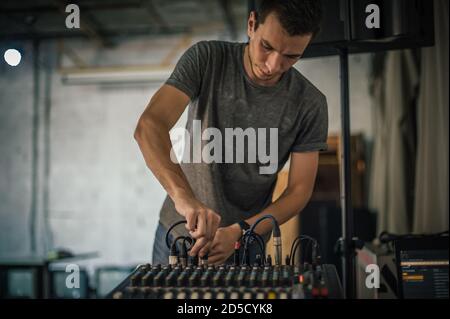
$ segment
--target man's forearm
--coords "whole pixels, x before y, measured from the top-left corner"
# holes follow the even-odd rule
[[[295,189],[291,189],[287,188],[279,198],[260,213],[246,220],[247,223],[251,225],[264,215],[273,215],[280,225],[286,222],[300,212],[305,207],[309,200],[312,193],[309,187],[303,186],[299,186]],[[269,232],[272,228],[272,224],[271,220],[265,220],[260,222],[256,228],[256,232],[261,235]]]
[[[186,227],[190,232],[190,236],[197,240],[190,250],[190,254],[202,257],[208,252],[215,234],[220,224],[221,218],[219,214],[196,199],[193,191],[181,167],[171,155],[172,145],[169,132],[179,119],[189,103],[189,98],[185,93],[170,85],[163,85],[153,96],[149,104],[140,118],[134,134],[136,140],[140,148],[147,165],[173,201],[176,212],[186,219]]]
[[[135,132],[135,138],[140,148],[147,165],[161,184],[168,194],[174,201],[181,196],[194,196],[193,192],[179,164],[171,161],[170,154],[172,146],[168,129],[154,121],[146,121],[140,121]]]

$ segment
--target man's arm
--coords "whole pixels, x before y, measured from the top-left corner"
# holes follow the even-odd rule
[[[310,152],[308,153],[292,153],[291,156],[288,182],[288,186],[279,198],[260,213],[246,220],[247,223],[251,225],[258,219],[263,216],[268,214],[273,215],[280,225],[286,222],[300,212],[307,204],[312,194],[318,167],[319,152]],[[224,228],[219,228],[213,243],[210,255],[209,262],[214,263],[220,263],[227,259],[232,253],[234,242],[240,238],[242,232],[238,224],[234,224]],[[264,234],[268,232],[272,229],[272,222],[269,220],[264,220],[256,227],[255,231],[259,234]]]
[[[178,213],[187,219],[187,229],[191,231],[191,236],[198,239],[191,252],[195,253],[204,247],[203,253],[207,252],[220,222],[220,216],[197,200],[179,164],[171,161],[170,154],[172,146],[170,139],[169,131],[176,123],[189,103],[189,97],[184,93],[171,85],[163,85],[154,95],[139,120],[134,135],[147,165],[164,188],[174,203]]]
[[[280,225],[286,222],[304,209],[306,205],[311,197],[313,190],[318,167],[319,152],[311,152],[307,153],[291,153],[288,183],[288,186],[279,198],[273,203],[260,213],[246,220],[247,223],[252,224],[259,218],[268,214],[273,215]],[[272,229],[272,224],[270,220],[264,220],[255,229],[258,234],[264,234],[268,232]]]

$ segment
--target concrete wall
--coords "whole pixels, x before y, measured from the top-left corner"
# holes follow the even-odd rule
[[[32,124],[33,110],[33,81],[32,48],[30,43],[23,45],[24,50],[29,53],[24,56],[22,63],[13,69],[3,61],[3,53],[6,47],[0,46],[2,58],[0,65],[0,254],[18,251],[26,252],[30,250],[29,232],[31,191]]]
[[[41,45],[39,93],[37,121],[39,125],[37,155],[35,240],[37,253],[44,253],[47,248],[66,247],[76,252],[98,251],[101,257],[82,263],[91,266],[101,264],[130,264],[150,260],[154,233],[157,223],[159,209],[165,194],[162,188],[146,167],[137,145],[132,137],[136,122],[157,87],[146,84],[106,86],[100,85],[64,85],[56,68],[56,43],[48,42]],[[32,252],[30,233],[32,202],[32,165],[33,81],[32,47],[30,43],[23,43],[25,55],[20,67],[12,68],[1,61],[0,69],[0,257],[13,253],[28,254]],[[124,42],[114,50],[97,51],[88,42],[74,41],[67,43],[87,62],[105,65],[158,62],[169,50],[178,39],[139,39]],[[306,60],[299,63],[298,68],[326,94],[329,103],[330,133],[338,133],[340,128],[339,66],[337,57]],[[351,74],[352,132],[364,132],[369,139],[372,135],[371,104],[368,93],[368,55],[361,55],[350,58]],[[46,156],[48,156],[48,178],[46,178]],[[46,113],[49,124],[46,131]]]

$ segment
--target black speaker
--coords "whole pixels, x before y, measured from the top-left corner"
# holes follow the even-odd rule
[[[323,16],[322,20],[321,29],[313,41],[312,44],[316,45],[344,43],[350,40],[348,20],[349,16],[348,0],[321,0]]]
[[[304,57],[309,57],[338,54],[337,48],[344,47],[348,48],[350,53],[374,52],[384,50],[420,47],[434,45],[434,16],[433,11],[434,1],[426,0],[321,0],[323,11],[323,18],[321,31],[313,41],[305,53]],[[378,20],[379,24],[370,23]]]
[[[432,38],[433,24],[433,1],[415,0],[351,0],[350,5],[351,41],[372,40],[377,40],[386,41],[398,39],[407,39],[424,42],[425,44]],[[374,11],[369,10],[370,14],[366,12],[370,5],[375,6],[379,9],[379,14],[380,21],[379,28],[368,28],[366,24],[367,17]]]

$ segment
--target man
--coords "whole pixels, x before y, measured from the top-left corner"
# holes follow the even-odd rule
[[[248,43],[232,43],[217,41],[202,41],[189,48],[178,62],[173,73],[164,85],[156,92],[140,119],[135,132],[135,136],[147,164],[168,194],[162,208],[153,251],[153,263],[167,264],[168,252],[164,242],[165,231],[173,223],[183,218],[187,221],[186,227],[196,242],[190,251],[191,256],[203,256],[208,253],[208,263],[221,264],[232,255],[235,242],[242,236],[242,231],[262,216],[271,213],[281,225],[304,209],[311,196],[318,166],[318,152],[325,149],[328,128],[327,105],[325,96],[296,70],[292,67],[301,57],[311,40],[320,28],[321,9],[319,0],[263,0],[257,10],[251,13],[248,20]],[[271,128],[277,128],[276,169],[267,174],[261,174],[262,161],[259,157],[257,163],[249,161],[243,163],[226,161],[191,163],[177,163],[171,160],[171,144],[169,132],[181,115],[190,103],[186,128],[189,133],[195,131],[195,120],[201,120],[201,131],[215,127],[223,136],[228,128],[257,129],[259,139],[263,139],[260,129],[265,130],[267,140]],[[271,202],[277,174],[290,157],[289,179],[287,188],[276,202]],[[267,240],[271,229],[270,219],[258,224],[256,231]],[[227,140],[224,153],[234,152]],[[248,148],[255,146],[247,144]]]

